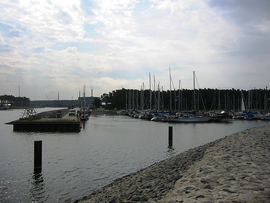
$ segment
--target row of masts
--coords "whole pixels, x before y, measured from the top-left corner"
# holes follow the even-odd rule
[[[151,79],[151,75],[149,72],[149,98],[150,96],[149,102],[149,106],[144,104],[144,88],[145,90],[144,83],[143,83],[141,87],[141,94],[140,98],[141,98],[140,104],[140,108],[139,109],[138,100],[138,91],[136,97],[137,99],[135,103],[135,98],[134,93],[129,92],[129,96],[126,92],[126,109],[136,109],[145,110],[144,106],[145,107],[148,106],[148,110],[155,110],[159,110],[164,108],[164,104],[162,103],[163,99],[161,101],[161,91],[163,94],[163,87],[164,86],[160,87],[160,83],[158,81],[157,90],[156,89],[156,83],[155,76],[153,76],[154,82],[154,91],[152,92],[151,83],[152,85]],[[182,110],[182,97],[181,84],[181,80],[179,80],[179,88],[178,105],[178,110]],[[173,85],[171,74],[171,70],[169,66],[170,84],[170,110],[174,109],[173,108],[172,101],[173,101],[172,96],[172,83]],[[194,101],[195,101],[195,75],[195,71],[193,71],[194,89]],[[152,95],[153,94],[154,94],[154,99],[155,103],[154,106],[153,106],[152,102],[153,100]],[[196,108],[196,106],[195,102],[194,103],[194,111]],[[175,98],[175,103],[174,105],[176,108],[176,99]],[[176,94],[176,92],[174,90],[174,94]],[[176,96],[176,95],[173,96],[176,98]],[[153,107],[155,108],[153,109],[151,108]]]
[[[150,97],[148,89],[143,88],[140,90],[126,90],[124,94],[126,99],[122,106],[114,107],[115,108],[120,108],[142,110],[171,110],[175,111],[192,110],[196,109],[197,111],[200,110],[204,111],[209,110],[220,110],[247,111],[262,110],[264,111],[270,109],[270,96],[269,91],[257,90],[250,90],[246,91],[238,90],[235,92],[230,92],[233,90],[222,90],[214,89],[205,91],[205,89],[196,90],[195,101],[196,108],[194,108],[194,94],[192,90],[179,89],[171,92],[167,91],[163,91],[163,88],[159,88],[159,90],[151,91],[152,97],[152,106],[150,106]],[[172,96],[172,106],[170,109],[170,93]],[[211,91],[210,96],[207,91]],[[189,92],[192,91],[192,94]]]
[[[140,92],[132,90],[126,92],[126,109],[149,110],[155,110],[159,111],[165,109],[164,103],[163,88],[158,81],[157,86],[155,76],[153,76],[153,92],[152,89],[151,75],[149,72],[149,90],[145,90],[144,82],[141,87]],[[166,110],[175,111],[182,111],[185,109],[189,109],[188,106],[192,104],[194,112],[200,109],[206,110],[206,101],[204,101],[200,92],[201,91],[196,91],[196,82],[195,71],[193,71],[193,101],[189,101],[183,97],[183,93],[181,85],[181,80],[179,80],[178,96],[173,83],[171,75],[171,69],[169,68],[170,87],[169,94],[169,106],[166,107]],[[214,100],[212,102],[211,109],[228,110],[237,110],[236,109],[244,111],[252,110],[253,99],[252,91],[248,91],[248,99],[245,101],[243,93],[241,90],[241,98],[230,98],[228,92],[225,96],[223,103],[221,108],[221,99],[220,91],[218,91],[218,95],[214,96]],[[263,109],[267,109],[267,100],[264,106],[256,106],[258,110],[258,108]],[[217,104],[216,96],[219,99]],[[199,109],[199,106],[204,107]],[[145,96],[147,93],[147,100]],[[208,104],[209,107],[209,101]]]

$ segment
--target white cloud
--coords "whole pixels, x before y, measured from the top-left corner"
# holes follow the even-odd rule
[[[6,6],[2,11],[2,18],[8,21],[12,21],[20,26],[25,28],[34,39],[37,38],[51,38],[62,42],[71,41],[75,41],[83,37],[84,33],[83,26],[85,20],[84,13],[81,9],[79,1],[54,1],[53,3],[49,1],[37,1],[25,0],[23,1],[19,1],[19,4],[9,2],[9,6]]]
[[[148,73],[151,72],[165,89],[169,87],[168,66],[172,68],[175,85],[181,79],[184,87],[191,88],[192,84],[191,80],[192,70],[196,71],[201,86],[206,88],[229,87],[245,87],[252,80],[247,77],[258,72],[267,77],[268,72],[269,40],[269,16],[267,12],[267,4],[260,2],[263,6],[258,6],[254,15],[250,18],[247,14],[251,11],[254,4],[250,1],[241,8],[241,3],[231,4],[226,1],[219,2],[190,0],[171,0],[165,1],[153,0],[149,1],[121,0],[96,0],[90,5],[84,4],[79,1],[35,1],[25,0],[18,3],[7,1],[0,3],[0,59],[1,81],[11,82],[10,88],[17,89],[18,83],[27,87],[24,91],[29,91],[26,96],[35,99],[44,98],[43,90],[49,92],[61,91],[63,97],[70,98],[71,93],[74,96],[85,85],[93,86],[96,97],[117,88],[140,88],[143,82],[148,86]],[[264,86],[269,77],[256,80],[256,87]],[[35,88],[31,89],[31,82],[37,84]],[[5,89],[1,88],[0,93],[4,94]],[[241,80],[244,71],[245,79]]]

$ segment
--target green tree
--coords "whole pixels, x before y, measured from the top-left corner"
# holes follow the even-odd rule
[[[98,98],[94,98],[93,103],[93,104],[95,108],[99,108],[101,105],[101,100]]]
[[[232,110],[237,111],[241,109],[241,101],[243,96],[246,107],[250,110],[254,109],[261,110],[263,109],[268,110],[270,107],[270,103],[268,98],[270,98],[270,90],[266,89],[262,89],[242,90],[232,88],[232,89],[209,89],[196,89],[195,95],[196,103],[196,110]],[[119,90],[114,90],[108,93],[104,93],[101,97],[102,101],[106,104],[106,108],[111,109],[117,108],[118,109],[131,109],[142,109],[141,100],[143,103],[143,109],[156,109],[155,105],[157,100],[158,91],[151,91],[152,101],[152,107],[150,107],[150,94],[149,90],[143,90],[125,89],[123,88]],[[161,91],[160,96],[161,110],[170,110],[170,97],[172,97],[172,110],[178,110],[178,102],[181,101],[182,103],[182,110],[194,110],[194,90],[183,89],[181,92],[181,100],[179,94],[179,90],[168,91]]]

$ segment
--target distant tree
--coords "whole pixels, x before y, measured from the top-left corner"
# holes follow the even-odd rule
[[[101,105],[101,100],[98,98],[94,98],[93,103],[93,104],[95,108],[99,108]]]
[[[105,93],[102,95],[101,96],[101,101],[105,103],[106,105],[109,101],[109,94]]]
[[[241,107],[241,101],[243,96],[245,104],[250,108],[247,110],[258,109],[270,109],[270,90],[266,89],[262,89],[242,90],[231,88],[233,89],[197,89],[195,95],[196,103],[196,110],[233,110],[238,111]],[[114,90],[108,93],[104,93],[101,97],[102,102],[106,104],[106,109],[143,109],[156,109],[157,105],[158,93],[157,91],[151,91],[152,103],[150,108],[150,90],[143,90],[125,89],[123,88],[118,90]],[[161,110],[169,110],[172,103],[172,110],[178,110],[178,102],[181,101],[182,110],[194,110],[194,90],[182,89],[181,92],[181,100],[179,94],[179,90],[165,91],[160,92],[160,106]]]
[[[23,97],[16,97],[12,95],[1,95],[0,98],[0,102],[1,104],[5,103],[9,103],[13,106],[29,106],[30,100],[29,98]]]

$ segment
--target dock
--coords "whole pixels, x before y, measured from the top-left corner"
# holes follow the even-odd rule
[[[8,123],[5,124],[8,124],[13,125],[13,131],[39,132],[80,132],[81,128],[81,124],[79,119],[75,116],[69,116],[69,109],[59,109],[61,110],[56,110],[45,112],[40,113],[32,115],[26,118],[22,118]]]

